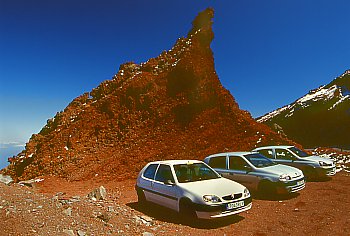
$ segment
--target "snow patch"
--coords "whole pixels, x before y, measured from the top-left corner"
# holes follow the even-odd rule
[[[297,100],[296,103],[301,104],[303,104],[311,100],[314,101],[325,100],[329,100],[333,98],[335,93],[338,89],[337,85],[334,85],[328,89],[323,88],[326,86],[322,86],[314,91]]]
[[[338,105],[347,99],[350,98],[350,95],[345,95],[347,96],[341,97],[341,99],[337,101],[337,102],[332,105],[332,107],[331,107],[327,110],[332,110],[333,109]]]
[[[280,114],[284,111],[290,108],[290,105],[286,106],[285,106],[269,113],[263,116],[257,120],[257,122],[262,123],[266,121],[271,119]]]

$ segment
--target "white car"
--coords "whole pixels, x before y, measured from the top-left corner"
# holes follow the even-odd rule
[[[251,209],[252,202],[249,190],[241,184],[222,177],[214,170],[206,164],[200,161],[194,160],[167,160],[148,163],[140,172],[137,179],[136,188],[139,203],[142,204],[148,201],[161,205],[174,210],[187,217],[192,217],[206,219],[212,219],[236,214]]]

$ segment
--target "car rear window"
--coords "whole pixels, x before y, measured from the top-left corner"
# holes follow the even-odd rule
[[[144,172],[143,176],[146,178],[153,179],[154,179],[155,173],[158,166],[158,164],[152,164],[148,166]]]

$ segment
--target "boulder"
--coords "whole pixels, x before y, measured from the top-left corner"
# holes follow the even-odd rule
[[[106,190],[103,186],[99,186],[101,187],[95,189],[91,192],[88,194],[88,198],[95,200],[105,200],[107,196],[107,194]]]
[[[0,174],[0,182],[5,183],[3,184],[10,185],[13,181],[13,179],[9,176]]]

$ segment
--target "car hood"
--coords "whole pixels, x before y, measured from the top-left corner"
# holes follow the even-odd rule
[[[328,164],[332,164],[332,166],[334,162],[332,162],[334,161],[330,159],[317,156],[310,156],[306,157],[302,158],[302,159],[310,161],[314,161],[317,162],[322,161]]]
[[[211,194],[216,195],[220,197],[232,194],[233,193],[243,193],[243,192],[245,188],[244,186],[238,183],[231,180],[229,180],[225,178],[219,178],[217,179],[205,180],[193,182],[183,183],[178,184],[182,189],[200,196]]]
[[[297,168],[281,164],[277,164],[277,165],[261,168],[262,169],[265,171],[269,171],[267,172],[272,173],[279,175],[286,174],[292,177],[296,177],[300,175],[303,175],[303,172]]]

